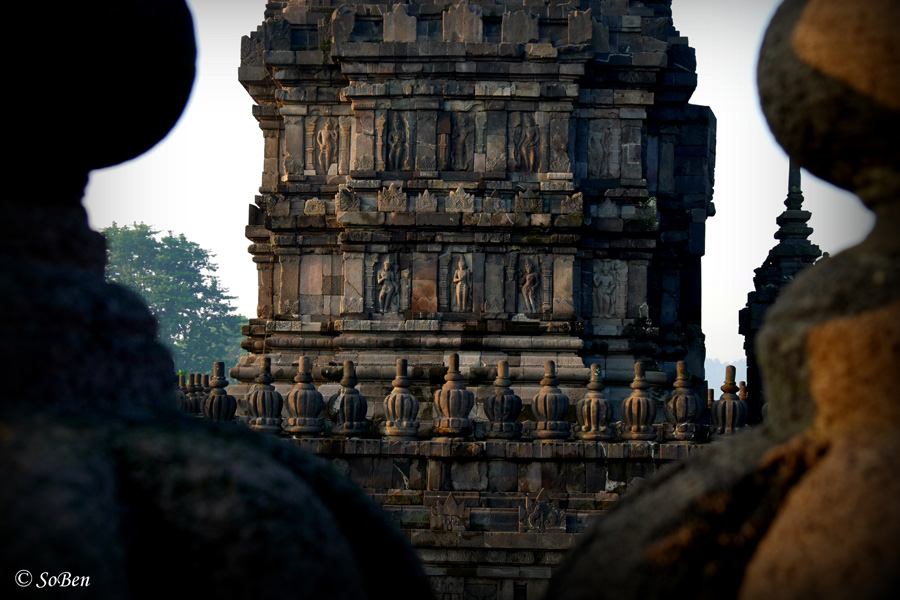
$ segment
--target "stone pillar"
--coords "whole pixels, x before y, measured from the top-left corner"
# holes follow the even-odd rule
[[[342,175],[347,175],[349,171],[352,121],[352,117],[346,116],[339,117],[340,140],[339,143],[339,158],[338,173]]]
[[[307,116],[305,125],[306,139],[305,145],[306,153],[306,164],[305,175],[315,175],[316,173],[314,150],[315,150],[315,139],[316,123],[319,117],[313,116]]]

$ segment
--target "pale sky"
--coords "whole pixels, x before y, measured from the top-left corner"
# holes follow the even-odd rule
[[[143,156],[118,166],[92,172],[84,201],[92,227],[98,229],[117,222],[120,226],[142,221],[162,231],[180,233],[213,253],[222,283],[236,299],[239,314],[255,317],[257,276],[243,234],[248,212],[260,185],[263,162],[263,136],[251,114],[252,100],[237,80],[241,38],[261,24],[266,0],[191,0],[199,49],[197,81],[184,115],[168,137]],[[674,24],[697,51],[699,84],[690,102],[712,107],[718,121],[715,199],[717,215],[707,221],[706,255],[703,261],[703,321],[708,357],[733,362],[743,357],[743,338],[737,334],[738,314],[752,288],[753,270],[760,266],[775,242],[776,218],[784,209],[788,174],[788,158],[774,140],[759,109],[754,78],[759,42],[778,0],[673,0]],[[803,172],[804,209],[812,211],[813,242],[832,255],[862,240],[871,228],[872,217],[853,196]]]

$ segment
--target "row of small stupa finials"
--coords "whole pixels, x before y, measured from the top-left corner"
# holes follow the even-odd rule
[[[358,390],[354,362],[345,361],[335,412],[336,422],[321,418],[326,401],[314,385],[309,357],[300,358],[294,387],[284,396],[275,389],[270,371],[270,358],[264,357],[261,371],[247,398],[248,416],[236,416],[237,401],[225,391],[224,362],[215,362],[213,376],[196,374],[180,375],[174,401],[181,410],[217,421],[237,421],[263,432],[292,434],[296,436],[319,436],[329,431],[333,435],[351,437],[372,435],[414,440],[419,434],[419,401],[410,390],[406,359],[399,359],[391,393],[384,400],[384,420],[378,429],[366,418],[368,403]],[[632,394],[622,402],[622,422],[612,422],[612,406],[605,396],[599,365],[591,364],[591,376],[585,397],[575,403],[576,424],[574,434],[577,439],[602,441],[635,440],[703,441],[709,436],[729,435],[743,428],[747,421],[746,386],[735,384],[735,367],[728,366],[720,400],[714,400],[711,388],[705,408],[691,388],[685,364],[679,361],[674,389],[663,405],[667,422],[661,427],[655,424],[657,402],[646,392],[651,386],[644,378],[645,366],[640,361],[635,364]],[[470,414],[475,404],[474,393],[466,389],[459,367],[459,356],[453,353],[444,384],[434,395],[434,436],[466,439],[476,433],[476,425]],[[521,437],[524,424],[518,420],[523,408],[522,400],[512,391],[508,362],[502,359],[499,363],[493,394],[483,398],[483,410],[489,421],[479,424],[479,437],[509,439]],[[565,419],[572,402],[558,386],[555,363],[547,360],[540,390],[533,399],[530,407],[536,419],[531,430],[534,437],[541,439],[568,439],[573,432],[573,423]],[[709,410],[709,425],[698,424],[704,408]],[[286,405],[289,418],[281,416]]]

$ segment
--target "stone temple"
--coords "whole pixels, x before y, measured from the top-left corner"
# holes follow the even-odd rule
[[[599,363],[615,413],[628,393],[636,359],[645,361],[650,385],[674,381],[676,361],[686,361],[697,389],[703,390],[704,343],[700,325],[701,266],[706,218],[713,215],[712,193],[715,152],[715,119],[709,108],[687,104],[696,84],[694,51],[673,25],[671,3],[616,0],[518,0],[375,2],[348,5],[329,0],[268,2],[262,25],[242,41],[240,80],[255,101],[254,114],[266,139],[262,184],[246,229],[259,278],[258,316],[245,329],[244,348],[250,352],[230,373],[241,383],[231,389],[240,400],[260,370],[262,355],[271,359],[276,388],[288,390],[301,356],[310,356],[314,377],[327,395],[336,392],[342,361],[354,360],[361,390],[373,401],[376,414],[393,378],[395,358],[408,359],[413,390],[427,404],[442,383],[451,352],[460,354],[460,370],[479,399],[488,393],[500,360],[508,360],[511,379],[528,398],[538,391],[546,360],[556,361],[561,388],[575,400],[583,396],[591,365]]]

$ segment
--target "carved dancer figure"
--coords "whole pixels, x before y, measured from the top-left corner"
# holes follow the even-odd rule
[[[391,170],[401,170],[406,162],[406,134],[400,114],[396,112],[392,114],[390,132],[388,138],[388,168]]]
[[[333,120],[330,118],[325,121],[324,128],[317,133],[317,143],[319,150],[319,165],[323,174],[327,174],[329,168],[335,162],[334,159],[337,143],[338,132],[334,128]]]
[[[531,114],[526,114],[524,118],[523,138],[522,143],[523,166],[526,172],[535,172],[537,168],[537,149],[540,139],[540,130]]]
[[[397,296],[398,286],[397,275],[392,261],[389,256],[384,262],[382,271],[377,274],[377,283],[380,289],[379,293],[378,302],[379,308],[382,313],[392,312]]]
[[[525,312],[533,313],[537,312],[536,290],[539,284],[539,279],[537,274],[534,270],[534,266],[531,260],[526,260],[525,267],[524,283],[522,289],[522,293],[525,306]]]
[[[457,306],[457,310],[461,312],[467,310],[469,303],[469,293],[471,273],[464,258],[460,257],[457,270],[454,274],[453,282],[455,286]]]
[[[469,122],[465,114],[460,114],[457,119],[457,125],[454,129],[453,134],[453,141],[452,164],[454,170],[459,171],[465,171],[469,169],[468,150],[468,140],[470,135]]]
[[[617,287],[617,283],[616,279],[612,273],[608,264],[604,263],[601,267],[599,272],[594,275],[595,296],[598,316],[609,318],[613,316],[614,299]]]

